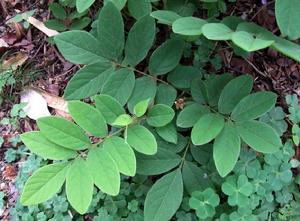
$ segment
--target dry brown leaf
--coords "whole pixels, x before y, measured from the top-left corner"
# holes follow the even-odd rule
[[[16,69],[24,64],[28,58],[28,55],[20,52],[11,57],[6,60],[4,60],[2,66],[0,66],[4,69],[9,69],[16,70]]]
[[[49,37],[51,37],[59,34],[60,33],[56,31],[48,28],[44,25],[44,23],[38,20],[33,17],[29,17],[25,20],[41,31]]]

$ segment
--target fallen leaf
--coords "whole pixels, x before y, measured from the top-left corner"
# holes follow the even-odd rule
[[[4,39],[0,38],[0,53],[1,53],[5,52],[8,48],[9,46]]]
[[[13,180],[17,174],[16,168],[14,166],[10,165],[6,165],[4,171],[4,177],[9,180]]]
[[[27,23],[28,22],[41,31],[49,37],[51,37],[59,34],[60,33],[56,31],[48,28],[44,25],[44,23],[38,20],[33,17],[29,17],[27,18],[26,19]]]
[[[16,70],[16,69],[24,64],[28,58],[28,55],[20,52],[11,57],[3,61],[3,64],[0,66],[4,69],[9,69]]]

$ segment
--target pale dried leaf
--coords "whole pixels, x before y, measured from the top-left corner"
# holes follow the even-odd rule
[[[16,69],[24,64],[28,58],[28,55],[20,52],[11,57],[6,60],[3,61],[2,68],[5,69],[9,69],[16,70]]]
[[[51,37],[59,34],[60,33],[56,31],[48,28],[44,25],[44,23],[38,20],[33,17],[28,17],[26,20],[27,22],[31,24],[35,27],[41,31],[49,37]]]

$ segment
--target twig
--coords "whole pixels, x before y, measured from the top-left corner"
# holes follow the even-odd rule
[[[276,1],[272,0],[274,1],[271,1],[264,5],[254,14],[250,20],[250,21],[254,21],[252,20],[265,8],[269,6],[269,5],[274,3]]]

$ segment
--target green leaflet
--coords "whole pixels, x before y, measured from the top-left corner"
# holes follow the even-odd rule
[[[139,117],[143,116],[146,112],[148,108],[149,103],[149,99],[146,100],[142,101],[141,101],[135,105],[134,110],[135,111],[133,111],[136,116]]]
[[[89,146],[91,145],[89,138],[85,135],[84,131],[76,125],[69,121],[59,117],[45,117],[38,119],[37,123],[39,128],[40,128],[41,132],[46,138],[55,143],[66,148],[76,150],[81,150],[85,149]]]
[[[144,209],[144,221],[166,221],[170,220],[175,213],[179,207],[182,201],[183,193],[183,184],[181,171],[182,170],[178,169],[164,176],[157,181],[151,188],[148,193],[146,197]]]
[[[178,19],[182,17],[176,13],[177,12],[166,10],[158,10],[153,12],[150,15],[154,18],[158,20],[158,23],[169,25],[172,25],[173,22]]]
[[[70,100],[77,100],[89,97],[94,95],[101,91],[102,88],[105,82],[110,75],[113,71],[113,69],[110,63],[106,62],[98,62],[100,63],[96,63],[89,65],[88,65],[79,70],[71,79],[68,83],[66,88],[64,92],[64,95],[65,99]]]
[[[191,133],[191,137],[193,144],[198,145],[202,145],[207,143],[214,139],[221,131],[223,129],[224,125],[224,118],[218,114],[210,113],[202,116],[194,126]]]
[[[120,187],[120,176],[117,165],[106,148],[96,147],[98,148],[91,149],[88,154],[87,161],[87,165],[95,184],[101,191],[110,195],[115,196],[119,193]]]
[[[56,144],[45,138],[41,132],[37,131],[31,131],[33,132],[28,132],[21,135],[21,139],[24,144],[28,147],[30,151],[44,158],[44,159],[59,160],[64,160],[76,157],[77,153],[74,151],[63,147]]]
[[[53,15],[55,18],[63,20],[64,19],[67,17],[66,11],[64,9],[60,4],[53,2],[54,3],[50,3],[49,6],[50,9],[53,14]]]
[[[77,31],[72,31],[64,32],[54,37],[54,40],[59,50],[66,59],[73,63],[78,64],[89,64],[97,62],[106,62],[106,59],[102,55],[101,50],[101,46],[98,40],[94,36],[89,33],[85,31],[79,31],[75,30]]]
[[[119,116],[126,113],[122,106],[117,100],[112,97],[108,95],[98,95],[94,97],[94,99],[96,104],[96,108],[99,110],[106,120],[107,123],[112,124],[117,118]]]
[[[300,7],[300,2],[296,0],[276,0],[275,6],[276,20],[281,32],[284,36],[288,36],[290,39],[295,40],[300,37],[300,33],[299,29],[300,23],[299,19],[300,13],[299,9]]]
[[[156,154],[151,156],[137,153],[136,158],[137,156],[137,173],[143,175],[156,175],[164,173],[178,166],[181,161],[181,157],[173,152],[173,151],[162,148],[159,148]]]
[[[207,23],[209,24],[204,24],[202,28],[203,35],[208,39],[213,40],[230,40],[232,36],[233,31],[228,27],[225,25],[221,23]]]
[[[124,34],[124,25],[121,13],[113,2],[108,2],[101,10],[99,15],[98,24],[98,39],[100,43],[99,53],[101,53],[103,57],[106,57],[107,59],[118,60],[122,54],[124,46],[125,39]]]
[[[106,3],[110,2],[114,3],[116,7],[120,10],[124,8],[126,4],[127,0],[104,0],[104,4],[108,4]]]
[[[145,76],[137,79],[136,80],[135,86],[131,96],[129,100],[127,105],[130,112],[130,113],[134,113],[134,109],[135,105],[142,101],[149,99],[149,103],[155,97],[157,88],[156,83],[153,79],[147,76]]]
[[[156,139],[159,150],[160,148],[172,151],[172,152],[177,153],[181,152],[186,146],[188,142],[187,137],[185,137],[179,133],[177,133],[177,140],[178,140],[177,144],[175,144],[167,142],[160,137],[161,136],[156,136]]]
[[[123,62],[127,63],[132,66],[135,66],[141,62],[146,56],[152,45],[154,41],[156,28],[154,19],[153,19],[149,16],[145,16],[137,21],[132,27],[129,32],[128,35],[125,47],[125,61]]]
[[[130,176],[134,176],[136,172],[136,160],[134,152],[130,146],[125,142],[125,140],[119,137],[114,136],[104,141],[103,146],[106,150],[106,151],[112,158],[117,166],[118,170],[125,175]]]
[[[183,128],[189,128],[194,126],[200,118],[201,117],[205,114],[209,113],[210,112],[208,107],[197,103],[192,103],[188,105],[178,114],[176,122],[177,126]]]
[[[282,145],[280,138],[275,130],[270,126],[264,123],[252,120],[250,121],[237,122],[237,130],[243,141],[251,147],[257,151],[264,153],[273,153],[277,151]]]
[[[123,68],[125,69],[120,69],[111,74],[103,86],[101,93],[104,94],[109,95],[113,97],[117,100],[118,100],[121,105],[125,105],[131,95],[134,88],[135,82],[135,76],[133,72],[133,71]]]
[[[178,34],[190,36],[194,36],[201,35],[202,33],[202,26],[206,24],[207,22],[204,20],[199,18],[191,17],[185,17],[177,19],[174,23],[173,21],[172,28],[173,32]]]
[[[150,14],[152,10],[151,2],[148,0],[128,0],[128,9],[130,13],[136,20],[140,19],[145,16]]]
[[[24,205],[31,205],[38,204],[47,200],[51,198],[55,194],[59,191],[65,181],[65,179],[68,169],[68,163],[58,163],[54,164],[51,164],[43,167],[38,170],[30,177],[26,183],[23,191],[21,197],[21,203]]]
[[[276,102],[277,96],[275,93],[271,92],[256,92],[258,93],[251,94],[245,97],[236,105],[231,114],[231,118],[236,121],[243,121],[248,120],[255,119],[261,116],[267,112],[272,109]]]
[[[184,46],[184,41],[177,39],[170,39],[165,42],[155,50],[152,54],[150,58],[149,65],[149,72],[153,75],[163,75],[173,70],[179,63],[183,52]]]
[[[74,120],[80,127],[89,132],[94,136],[99,137],[103,137],[107,136],[108,132],[108,131],[105,119],[102,115],[99,110],[98,110],[92,106],[83,102],[77,101],[70,101],[72,102],[68,102],[68,109],[70,113]]]
[[[130,125],[133,121],[131,116],[127,114],[123,114],[119,116],[118,116],[114,122],[112,124],[113,126],[117,126],[122,127]]]
[[[159,84],[157,88],[157,93],[155,99],[155,103],[158,104],[164,104],[171,107],[175,102],[177,96],[177,92],[176,89],[169,85],[163,84]]]
[[[81,214],[82,214],[86,213],[92,201],[93,190],[94,184],[93,185],[93,180],[90,174],[90,170],[88,169],[87,164],[85,160],[81,158],[77,158],[71,165],[68,172],[66,179],[66,192],[67,198],[70,203],[75,210]]]
[[[148,124],[154,127],[161,127],[166,125],[170,122],[171,122],[175,115],[175,113],[173,109],[163,104],[159,104],[155,105],[148,111],[146,120]]]
[[[223,177],[224,177],[230,173],[233,169],[236,164],[237,161],[240,153],[240,149],[241,143],[239,135],[234,125],[230,123],[226,123],[223,129],[220,133],[216,138],[214,142],[213,149],[213,156],[217,171]]]
[[[175,125],[172,123],[170,123],[162,127],[158,127],[155,129],[158,135],[166,141],[172,143],[177,144],[178,137],[177,135],[177,131]]]
[[[76,0],[76,8],[79,13],[83,13],[85,11],[90,8],[90,6],[96,1],[94,0]]]
[[[247,75],[242,75],[242,76],[235,78],[228,83],[224,88],[221,93],[218,104],[218,111],[224,114],[228,114],[231,113],[234,108],[239,102],[239,101],[251,92],[253,84],[253,80],[251,76]]]
[[[153,134],[146,128],[140,125],[136,125],[128,128],[127,133],[127,143],[131,146],[137,151],[144,154],[148,155],[152,155],[156,153],[157,151],[157,143],[155,138]]]
[[[174,86],[178,88],[182,88],[185,89],[190,88],[193,80],[202,76],[201,70],[191,66],[188,66],[178,65],[175,69],[168,74],[168,76],[167,80]]]

